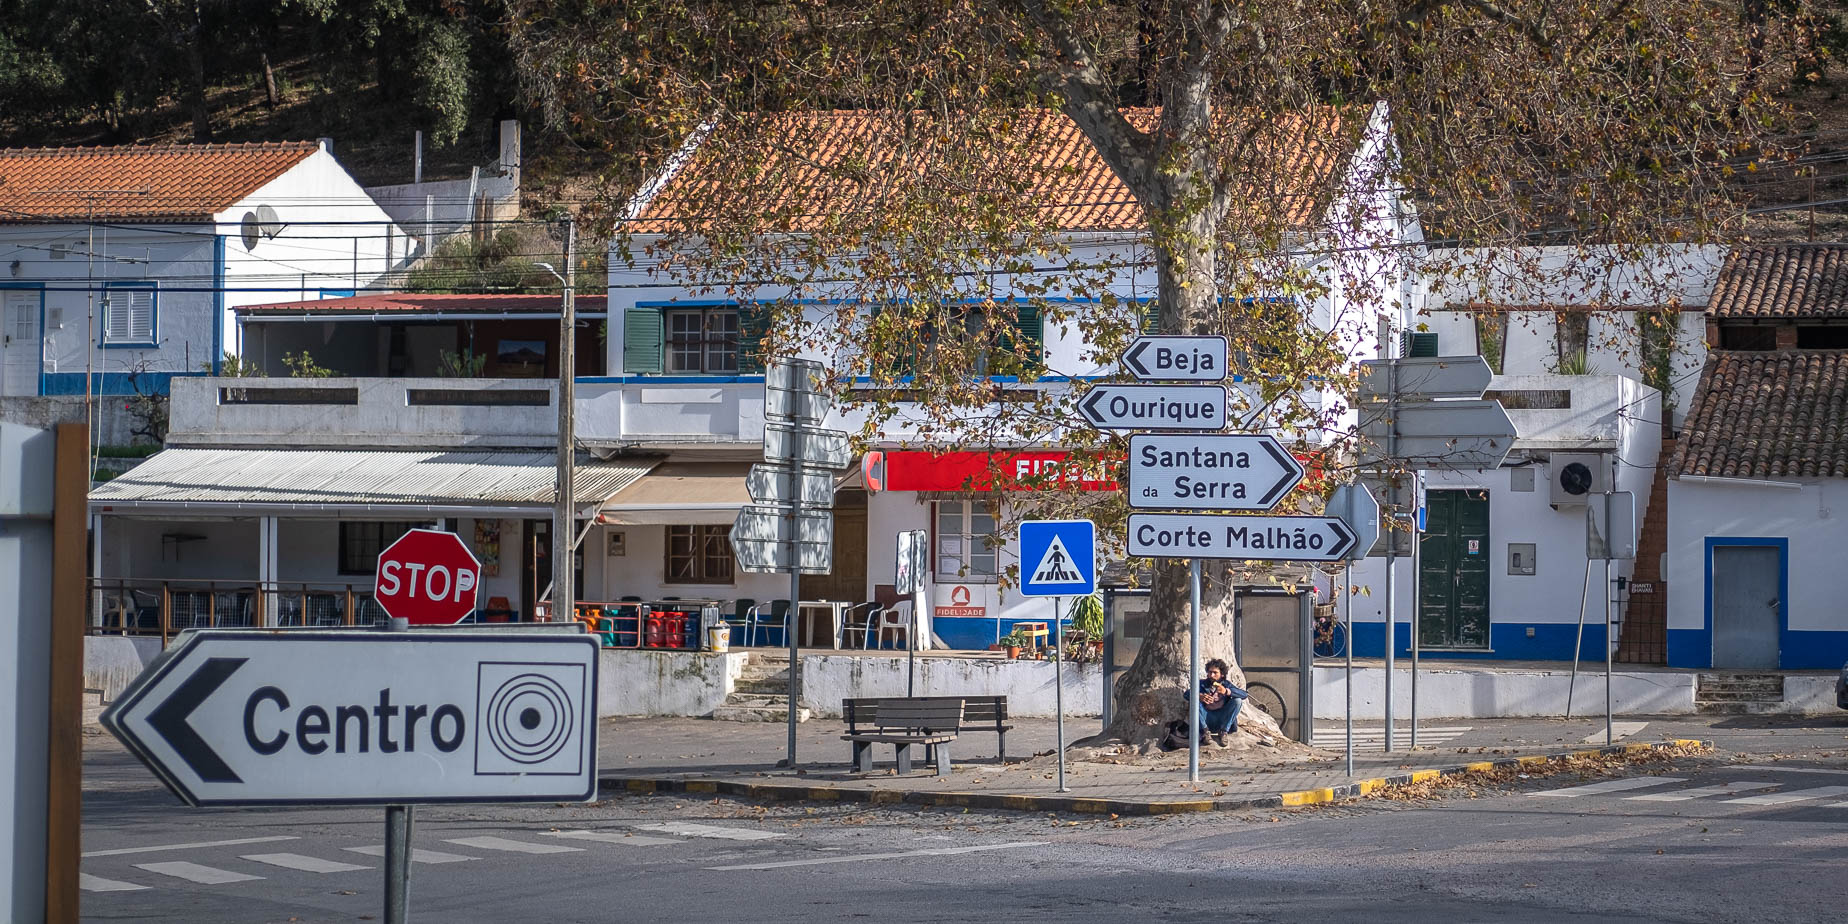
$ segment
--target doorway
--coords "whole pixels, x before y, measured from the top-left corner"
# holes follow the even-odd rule
[[[865,491],[845,490],[837,493],[833,510],[832,565],[831,573],[824,575],[803,575],[800,580],[800,592],[804,600],[825,600],[845,602],[860,602],[866,599],[867,590],[868,538],[867,495]],[[885,553],[895,555],[895,547]]]
[[[7,289],[0,293],[0,397],[38,396],[43,353],[40,325],[42,290],[35,289]]]
[[[1433,490],[1427,492],[1428,528],[1419,540],[1419,647],[1485,650],[1489,647],[1490,511],[1488,491],[1481,489]]]
[[[1783,607],[1784,549],[1771,545],[1714,545],[1710,539],[1709,599],[1712,612],[1713,639],[1712,666],[1716,668],[1755,669],[1775,669],[1779,666]]]

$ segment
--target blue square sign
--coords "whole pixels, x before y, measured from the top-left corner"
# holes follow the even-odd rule
[[[1022,571],[1021,592],[1023,596],[1087,596],[1096,591],[1095,524],[1090,520],[1056,520],[1052,521],[1024,521],[1019,524],[1018,544]]]

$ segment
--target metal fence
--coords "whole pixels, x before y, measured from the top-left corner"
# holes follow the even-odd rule
[[[370,584],[279,582],[264,588],[253,581],[91,579],[88,586],[89,634],[158,636],[165,642],[180,631],[191,628],[233,628],[266,626],[301,627],[367,626],[386,615],[373,598]]]

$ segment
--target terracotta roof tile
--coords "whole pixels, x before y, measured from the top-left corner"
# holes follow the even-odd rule
[[[1715,350],[1709,356],[1669,471],[1674,474],[1750,478],[1795,478],[1848,477],[1848,350],[1721,351]]]
[[[740,158],[749,174],[701,150],[628,222],[629,232],[664,233],[740,218],[732,209],[747,202],[774,216],[782,231],[817,231],[831,215],[880,209],[891,176],[901,172],[946,173],[945,189],[960,185],[969,195],[1008,190],[1010,181],[1021,185],[1001,194],[1036,203],[1044,219],[1062,231],[1136,231],[1146,227],[1141,206],[1068,116],[1049,110],[1022,110],[1008,126],[1013,136],[987,150],[971,151],[969,137],[932,139],[901,150],[896,140],[907,136],[899,124],[910,114],[887,111],[847,110],[783,115],[759,137],[773,138],[780,147],[766,157]],[[1281,118],[1260,134],[1260,147],[1288,153],[1263,159],[1288,179],[1253,177],[1253,184],[1294,186],[1280,198],[1289,227],[1303,227],[1317,220],[1349,151],[1326,141],[1359,130],[1367,110],[1324,110],[1328,123],[1312,132],[1308,118]],[[1159,110],[1133,109],[1124,112],[1133,124],[1146,130],[1155,124]],[[990,189],[969,188],[961,176],[993,177]]]
[[[158,221],[201,220],[227,209],[320,149],[317,142],[0,149],[0,222],[20,220],[82,220],[88,217]]]
[[[1723,266],[1707,309],[1710,316],[1719,319],[1759,320],[1782,319],[1815,319],[1848,317],[1848,244],[1790,244],[1744,247],[1731,252]]]
[[[1464,304],[1431,309],[1445,311],[1463,311],[1475,313],[1528,312],[1562,313],[1571,312],[1624,312],[1633,311],[1644,312],[1685,311],[1698,312],[1704,309],[1700,306],[1675,306],[1659,304],[1638,305],[1632,304],[1612,304],[1600,302],[1586,303],[1509,303],[1473,301]]]
[[[510,294],[371,293],[355,296],[249,305],[235,308],[240,313],[271,314],[472,313],[556,313],[560,307],[560,294]],[[579,294],[576,299],[576,310],[580,312],[603,312],[606,308],[607,296]]]

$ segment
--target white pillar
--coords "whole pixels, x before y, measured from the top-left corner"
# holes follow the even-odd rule
[[[278,569],[277,541],[278,535],[278,522],[276,517],[266,516],[258,519],[258,581],[263,598],[263,626],[270,627],[277,625],[279,598],[277,593]]]
[[[92,590],[90,597],[91,602],[90,623],[93,626],[101,625],[103,620],[103,595],[100,591],[99,581],[104,577],[103,556],[103,515],[93,513],[90,519],[92,573],[87,576]],[[124,578],[129,577],[124,561],[119,569]]]

